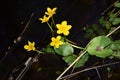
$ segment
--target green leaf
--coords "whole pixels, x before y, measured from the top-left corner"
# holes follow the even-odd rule
[[[108,21],[104,20],[104,17],[102,17],[99,19],[100,25],[101,23],[104,27],[105,26],[106,29],[110,29],[111,23]]]
[[[104,26],[107,28],[105,29],[110,29],[111,23],[109,21],[105,21]]]
[[[104,36],[99,36],[97,37],[96,37],[91,40],[89,45],[88,46],[87,50],[90,55],[94,55],[101,58],[104,58],[109,56],[112,55],[113,51],[110,49],[105,48],[111,43],[111,41],[108,37]]]
[[[44,51],[48,53],[52,53],[55,54],[55,52],[53,48],[49,45],[47,45],[46,48],[43,48],[43,52]]]
[[[84,66],[85,62],[87,62],[88,58],[89,58],[89,54],[88,53],[86,54],[76,63],[75,67],[79,67]]]
[[[65,56],[67,56],[73,54],[74,50],[73,47],[66,43],[66,44],[61,45],[59,48],[56,48],[54,47],[55,52],[60,55]]]
[[[69,66],[77,57],[76,55],[71,55],[69,56],[64,56],[63,59]]]
[[[99,20],[100,24],[104,24],[104,20],[105,22],[103,15]]]
[[[116,2],[118,3],[114,3],[114,6],[118,8],[120,8],[120,2]]]
[[[111,57],[110,55],[110,60],[111,58],[112,57],[112,58],[116,58],[120,59],[120,51],[114,51],[114,53],[113,53]]]
[[[87,29],[86,31],[85,38],[89,38],[94,34],[92,29]]]
[[[114,25],[118,25],[120,22],[120,18],[115,18],[113,22],[111,23]]]
[[[120,50],[120,40],[118,41],[112,42],[110,46],[111,49],[114,50]]]
[[[88,60],[89,56],[90,55],[86,54],[81,58],[80,57],[80,61],[79,59],[78,61],[75,65],[76,68],[83,66],[84,66],[85,62]],[[69,55],[71,56],[67,56],[63,57],[63,60],[67,63],[68,63],[69,66],[72,62],[73,64],[73,61],[77,59],[77,56],[75,55]]]
[[[112,13],[108,16],[111,18],[108,20],[112,22],[117,16],[117,13]]]
[[[92,27],[96,32],[98,29],[98,25],[97,24],[93,24]]]

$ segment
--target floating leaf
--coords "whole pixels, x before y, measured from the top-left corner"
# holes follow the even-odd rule
[[[60,55],[65,56],[67,56],[73,54],[74,50],[73,47],[66,43],[66,44],[61,45],[59,48],[56,48],[54,47],[55,52]]]
[[[90,42],[90,43],[87,49],[87,50],[90,55],[94,55],[101,58],[104,58],[109,56],[112,55],[113,51],[110,49],[105,48],[111,43],[111,41],[108,37],[104,36],[100,36],[93,38]]]

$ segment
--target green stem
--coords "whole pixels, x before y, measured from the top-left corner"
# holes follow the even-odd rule
[[[34,50],[40,54],[44,54],[44,52],[38,50]]]
[[[52,32],[54,32],[54,31],[51,26],[48,22],[46,22]]]
[[[84,51],[85,48],[78,46],[74,45],[69,43],[70,45],[78,49],[83,49]]]
[[[65,40],[72,44],[76,45],[76,43],[70,40],[65,37]]]
[[[52,16],[52,20],[54,27],[55,25],[55,23],[53,18]]]

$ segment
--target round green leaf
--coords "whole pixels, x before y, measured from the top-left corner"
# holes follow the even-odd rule
[[[104,58],[109,56],[112,55],[113,51],[110,49],[105,48],[111,43],[111,41],[108,37],[104,36],[100,36],[93,38],[90,42],[90,43],[87,49],[87,50],[90,55],[94,55],[101,58]]]
[[[67,56],[73,54],[74,50],[73,47],[66,43],[66,44],[61,45],[59,48],[56,48],[54,47],[55,52],[60,55],[65,56]]]

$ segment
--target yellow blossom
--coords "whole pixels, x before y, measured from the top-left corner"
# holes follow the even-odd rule
[[[47,10],[48,11],[44,13],[49,16],[50,17],[51,17],[55,14],[57,13],[55,12],[57,8],[56,7],[52,9],[48,7]]]
[[[28,41],[28,45],[24,45],[24,49],[28,51],[35,51],[36,50],[35,46],[35,42],[32,42]]]
[[[48,18],[45,14],[43,17],[44,18],[40,18],[38,19],[42,21],[42,23],[49,21],[49,17],[50,19],[49,15]]]
[[[51,46],[55,46],[56,48],[60,48],[58,47],[64,43],[61,41],[60,42],[61,36],[57,36],[56,38],[54,37],[51,38],[52,42],[50,44]]]
[[[62,21],[62,23],[60,24],[56,24],[57,29],[58,28],[57,32],[58,34],[62,34],[63,33],[65,35],[69,35],[69,30],[70,30],[72,26],[71,25],[67,25],[67,21]]]

